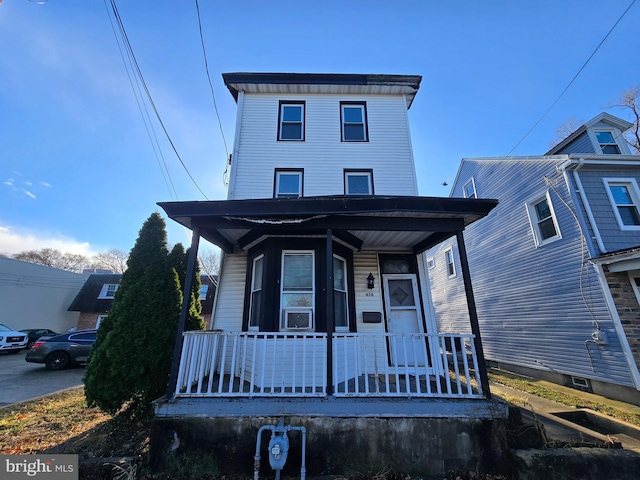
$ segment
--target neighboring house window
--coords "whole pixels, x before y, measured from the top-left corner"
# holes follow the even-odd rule
[[[249,330],[256,330],[259,328],[262,311],[263,270],[264,262],[264,255],[260,255],[253,260],[251,291],[251,299],[249,321]]]
[[[119,286],[118,284],[104,284],[98,297],[100,299],[109,299],[114,298],[115,294]]]
[[[427,257],[427,268],[430,270],[434,268],[435,268],[435,260],[433,257],[429,257],[428,259]]]
[[[628,272],[629,279],[638,302],[640,305],[640,271],[635,270],[635,271]]]
[[[280,101],[279,123],[278,140],[289,141],[303,141],[305,138],[304,120],[305,116],[305,102],[288,102]]]
[[[347,263],[345,259],[334,254],[333,259],[334,287],[334,300],[335,326],[336,330],[348,330],[349,326],[348,317],[348,306],[347,283]]]
[[[107,315],[99,315],[97,318],[95,329],[98,329],[103,320],[107,318],[109,316]]]
[[[281,289],[281,330],[313,330],[314,308],[314,251],[283,251],[282,258]]]
[[[548,195],[547,193],[543,196],[535,199],[527,204],[527,209],[536,246],[541,246],[545,244],[550,243],[561,238],[559,231],[552,204]]]
[[[298,198],[302,196],[303,174],[303,170],[276,170],[275,175],[275,185],[274,198]]]
[[[447,273],[448,277],[455,277],[456,275],[456,271],[454,257],[453,250],[454,249],[450,248],[445,251],[445,265],[446,263]]]
[[[199,297],[201,301],[206,300],[206,298],[208,290],[208,285],[201,285],[200,290]]]
[[[639,212],[640,200],[638,193],[638,187],[635,179],[609,179],[605,178],[604,180],[610,200],[614,208],[614,212],[621,229],[635,229],[640,227],[640,216]]]
[[[464,185],[464,197],[467,198],[477,198],[475,183],[473,177],[472,177],[470,181]]]
[[[373,172],[369,170],[365,171],[345,170],[344,174],[345,182],[345,195],[373,195],[373,182],[372,178]]]
[[[611,131],[594,131],[595,135],[603,155],[604,154],[620,154],[621,152],[619,147]]]
[[[344,142],[368,142],[368,134],[366,108],[365,102],[359,103],[341,102],[341,140]]]

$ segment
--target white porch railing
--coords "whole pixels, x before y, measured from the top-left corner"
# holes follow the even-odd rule
[[[327,333],[198,332],[185,332],[176,389],[176,397],[323,397],[327,395]],[[416,397],[479,398],[483,396],[478,375],[478,365],[472,334],[379,334],[333,333],[332,353],[333,394],[337,397]]]

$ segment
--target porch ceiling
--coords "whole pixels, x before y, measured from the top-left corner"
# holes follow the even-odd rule
[[[485,216],[497,205],[498,200],[407,196],[372,196],[364,197],[342,196],[324,196],[293,199],[258,199],[213,201],[158,202],[170,218],[190,229],[199,228],[200,236],[227,252],[235,252],[247,249],[266,236],[324,236],[330,228],[335,238],[355,249],[386,248],[409,249],[419,253],[464,229],[468,225]]]

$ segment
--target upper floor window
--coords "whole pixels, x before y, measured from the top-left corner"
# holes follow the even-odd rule
[[[199,298],[201,301],[206,300],[206,298],[208,290],[208,285],[201,285],[199,294]]]
[[[313,323],[315,299],[314,278],[314,251],[283,251],[282,262],[281,293],[281,330],[311,330],[315,327]]]
[[[527,208],[536,246],[540,246],[554,241],[560,239],[559,229],[551,201],[547,193],[545,195],[527,203]]]
[[[621,152],[619,147],[611,131],[594,131],[595,135],[603,155],[604,154],[620,154]]]
[[[640,197],[638,193],[638,187],[635,179],[606,179],[602,179],[605,183],[609,197],[613,207],[616,218],[621,229],[634,229],[640,227],[640,216],[639,212],[640,202]]]
[[[373,195],[373,182],[372,178],[373,172],[370,170],[363,171],[349,170],[345,170],[344,174],[345,182],[345,195]]]
[[[472,176],[471,180],[464,185],[464,197],[467,198],[477,198],[475,183],[473,178]]]
[[[119,286],[118,284],[104,284],[98,297],[98,298],[103,299],[110,299],[114,298],[116,292]]]
[[[274,198],[298,198],[302,196],[302,186],[303,170],[276,170],[275,175],[275,183]]]
[[[368,133],[366,107],[366,103],[341,102],[341,140],[344,142],[368,142]]]
[[[454,257],[452,248],[448,248],[444,253],[445,253],[445,262],[447,270],[447,273],[448,277],[455,277],[456,275],[456,271]]]
[[[278,140],[303,141],[305,137],[304,119],[305,117],[305,102],[290,102],[280,101],[279,123]]]

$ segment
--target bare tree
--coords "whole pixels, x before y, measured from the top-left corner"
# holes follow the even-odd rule
[[[198,256],[201,268],[201,273],[207,275],[213,276],[219,274],[220,264],[220,251],[217,249],[213,250],[207,249],[203,249],[199,251]]]
[[[554,138],[550,143],[550,148],[554,147],[560,143],[572,133],[585,123],[583,122],[585,121],[572,117],[565,121],[556,129],[555,133]]]
[[[127,266],[128,254],[122,250],[116,249],[112,249],[99,253],[93,257],[92,256],[91,268],[98,269],[108,270],[114,273],[122,273],[126,270]]]
[[[51,267],[74,272],[81,272],[91,264],[85,255],[62,252],[56,249],[44,248],[45,249],[25,251],[16,254],[12,257],[19,260]]]
[[[608,106],[629,110],[631,114],[631,121],[634,125],[624,133],[625,139],[628,142],[635,154],[640,154],[640,86],[634,86],[623,92],[617,100]]]

